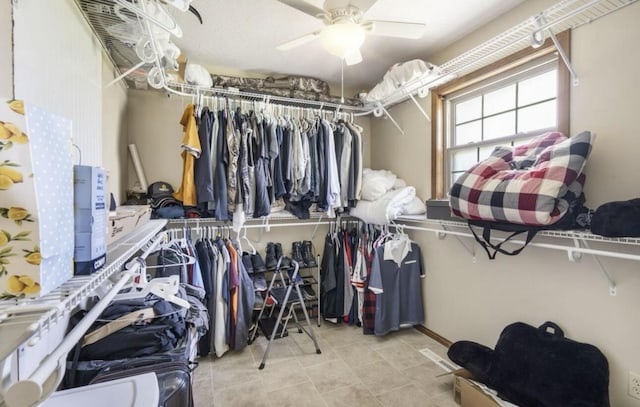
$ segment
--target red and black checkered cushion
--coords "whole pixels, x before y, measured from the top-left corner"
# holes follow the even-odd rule
[[[594,137],[588,130],[576,136],[569,138],[558,132],[547,133],[522,146],[514,147],[497,147],[488,158],[473,166],[457,179],[450,191],[450,206],[453,214],[468,219],[496,221],[530,225],[551,225],[566,213],[568,206],[566,197],[580,196],[585,178],[582,173],[592,146]]]

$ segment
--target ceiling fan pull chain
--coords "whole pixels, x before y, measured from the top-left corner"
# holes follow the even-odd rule
[[[344,62],[345,62],[344,58],[341,58],[341,103],[345,103],[344,94]]]

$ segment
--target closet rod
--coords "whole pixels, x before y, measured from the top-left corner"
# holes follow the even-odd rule
[[[349,110],[354,112],[360,112],[362,115],[372,113],[363,107],[337,103],[285,97],[237,90],[238,89],[220,88],[216,87],[208,88],[185,84],[180,84],[169,81],[165,82],[164,89],[169,92],[181,96],[192,97],[206,93],[210,93],[212,97],[233,97],[243,99],[250,99],[257,102],[262,102],[272,104],[302,107],[306,108],[311,107],[323,110]]]
[[[272,227],[293,227],[308,226],[325,225],[329,225],[333,223],[333,221],[319,221],[315,222],[286,223],[267,223],[243,225],[241,228],[263,228],[268,229]],[[182,227],[186,227],[195,230],[203,228],[228,228],[233,229],[232,225],[199,225],[185,224],[178,222],[172,222],[168,225],[176,225],[175,230],[178,226]]]

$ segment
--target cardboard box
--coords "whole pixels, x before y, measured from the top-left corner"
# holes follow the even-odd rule
[[[466,369],[461,371],[455,372],[454,377],[453,394],[455,402],[462,407],[503,407],[509,404],[501,404],[492,396],[487,393],[476,383],[472,381],[472,376]]]
[[[89,166],[74,166],[74,227],[75,239],[74,250],[75,274],[86,275],[93,273],[103,267],[106,261],[106,222],[107,218],[106,201],[106,174],[103,168]]]
[[[73,210],[73,162],[71,152],[71,121],[33,106],[0,98],[0,299],[35,297],[45,294],[56,288],[73,276],[74,233]]]
[[[151,213],[151,208],[147,205],[132,205],[130,206],[125,205],[118,207],[116,213],[110,214],[107,224],[107,245],[112,244],[132,232],[135,228],[144,224],[150,219]]]

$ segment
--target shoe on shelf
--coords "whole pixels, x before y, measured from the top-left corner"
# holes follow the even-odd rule
[[[264,275],[264,273],[255,273],[251,276],[253,283],[254,287],[254,291],[266,291],[267,289],[267,284],[266,279]]]
[[[254,272],[254,271],[251,254],[247,252],[243,252],[242,255],[242,262],[247,273],[250,274]]]
[[[284,256],[280,258],[280,268],[283,269],[287,269],[291,268],[292,264],[291,263],[291,259],[288,257]]]
[[[255,252],[257,253],[251,255],[251,261],[254,274],[255,273],[265,272],[267,270],[264,262],[262,258],[259,253]]]
[[[302,294],[305,300],[313,300],[317,299],[315,291],[313,289],[310,285],[305,285],[301,287]]]
[[[301,248],[302,256],[302,257],[306,266],[309,267],[316,267],[317,263],[315,259],[313,249],[313,245],[311,241],[304,241],[301,243],[302,249]]]
[[[273,298],[273,297],[269,295],[265,301],[267,307],[272,307],[276,302]]]
[[[256,294],[255,296],[255,300],[253,306],[253,310],[260,310],[262,307],[264,303],[264,299],[263,298],[260,294]]]
[[[266,259],[265,257],[266,265],[267,269],[273,269],[277,266],[277,262],[278,258],[276,256],[275,246],[273,242],[268,242],[266,248]]]
[[[277,242],[275,243],[274,244],[275,256],[276,260],[280,259],[283,255],[282,246],[282,244],[278,242]]]
[[[302,254],[302,242],[298,241],[292,243],[291,256],[294,261],[298,262],[300,267],[306,266]]]

